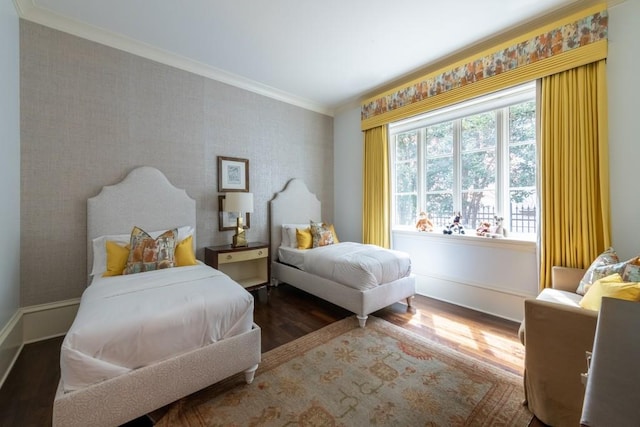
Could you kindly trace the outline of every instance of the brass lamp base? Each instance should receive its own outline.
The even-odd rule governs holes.
[[[246,239],[246,234],[242,224],[242,217],[238,215],[237,221],[236,234],[234,234],[232,243],[232,247],[245,247],[249,245]]]

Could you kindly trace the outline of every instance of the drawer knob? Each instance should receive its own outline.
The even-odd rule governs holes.
[[[229,260],[231,260],[233,258],[232,255],[227,255],[226,259]]]
[[[264,253],[261,251],[262,250],[258,251],[258,255],[262,255]]]

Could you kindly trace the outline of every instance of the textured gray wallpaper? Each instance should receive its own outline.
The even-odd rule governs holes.
[[[254,194],[255,211],[251,217],[250,240],[268,241],[268,201],[293,177],[303,178],[323,203],[323,219],[333,222],[333,118],[303,109],[26,21],[20,21],[21,94],[21,306],[27,306],[79,297],[86,284],[86,199],[98,193],[102,186],[117,183],[136,166],[147,165],[160,169],[175,186],[185,189],[197,202],[197,233],[198,255],[202,260],[203,246],[230,243],[232,232],[218,232],[217,199],[217,155],[250,159],[250,189]]]

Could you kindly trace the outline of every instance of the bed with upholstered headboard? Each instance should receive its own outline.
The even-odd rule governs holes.
[[[225,275],[195,260],[182,266],[178,262],[178,241],[166,240],[176,244],[175,267],[113,277],[103,277],[104,271],[114,260],[103,260],[102,246],[108,237],[117,241],[119,236],[129,236],[134,225],[149,230],[181,230],[170,235],[191,243],[190,252],[195,249],[196,204],[184,190],[175,188],[159,170],[149,167],[134,168],[121,183],[104,187],[100,193],[87,201],[89,285],[83,294],[76,319],[66,336],[61,351],[61,380],[54,400],[53,426],[107,426],[120,425],[237,373],[244,372],[246,381],[251,382],[261,356],[260,328],[253,323],[253,296]],[[209,330],[220,329],[219,324],[198,323],[199,331],[191,331],[188,325],[196,320],[210,317],[208,305],[218,301],[222,304],[238,304],[245,308],[232,327],[215,332]],[[113,354],[126,353],[132,362],[103,357],[111,351],[107,342],[123,337]],[[170,349],[181,341],[187,342],[187,348]],[[101,358],[83,349],[96,347]],[[113,312],[103,312],[103,306],[112,308]],[[151,331],[153,335],[141,335],[143,331]],[[87,365],[72,365],[78,361]]]
[[[294,246],[295,233],[301,231],[297,228],[289,233],[282,230],[308,225],[314,221],[321,222],[321,203],[301,179],[292,179],[270,202],[270,248],[272,256],[272,284],[286,283],[312,294],[355,313],[363,328],[369,314],[404,299],[409,307],[415,291],[415,278],[411,273],[408,255],[399,252],[351,242],[340,242],[320,248],[297,250]],[[322,256],[329,251],[337,250],[341,259],[346,261],[342,268],[340,262],[316,257],[316,251]],[[372,267],[385,272],[374,275],[368,269]],[[398,264],[379,264],[378,260],[396,262]],[[334,270],[330,277],[321,273],[329,270]]]

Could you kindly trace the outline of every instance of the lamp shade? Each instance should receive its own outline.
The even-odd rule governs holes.
[[[224,211],[229,212],[236,212],[249,213],[253,212],[253,194],[246,192],[235,192],[231,193],[226,193],[225,196]]]

